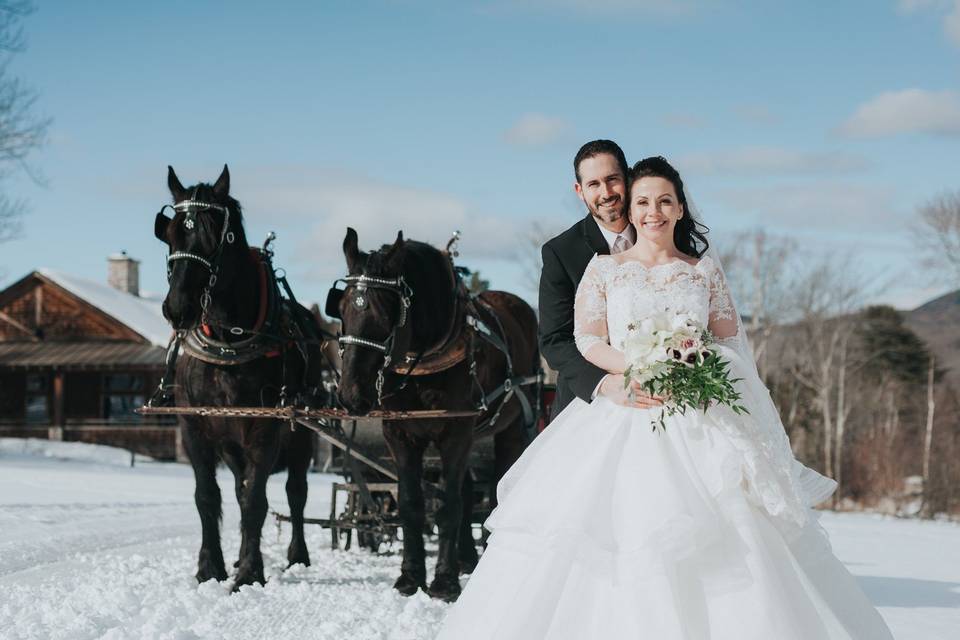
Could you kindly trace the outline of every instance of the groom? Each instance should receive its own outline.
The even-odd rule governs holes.
[[[587,265],[595,254],[612,254],[627,250],[636,242],[636,231],[628,220],[627,165],[624,153],[616,143],[608,140],[595,140],[582,146],[574,158],[575,182],[574,189],[586,206],[588,214],[567,230],[545,243],[542,249],[542,268],[539,290],[539,347],[551,368],[558,370],[557,391],[550,418],[556,417],[576,396],[588,402],[602,395],[620,404],[642,408],[660,406],[660,399],[647,395],[634,383],[632,401],[623,387],[622,377],[612,375],[586,361],[577,349],[574,339],[574,302],[576,291]]]

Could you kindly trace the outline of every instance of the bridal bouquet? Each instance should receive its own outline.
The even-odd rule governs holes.
[[[666,415],[684,414],[687,408],[707,410],[711,403],[727,404],[736,414],[747,413],[747,409],[738,403],[740,396],[732,384],[740,379],[731,379],[727,369],[730,364],[709,347],[714,341],[713,335],[691,315],[664,310],[637,323],[630,323],[623,350],[628,364],[624,374],[626,387],[634,380],[652,395],[660,395],[666,398],[658,420],[652,430],[665,429],[664,419]]]

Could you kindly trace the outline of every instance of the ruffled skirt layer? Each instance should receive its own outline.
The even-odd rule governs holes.
[[[518,639],[580,640],[618,638],[705,640],[881,640],[892,637],[882,619],[835,555],[812,510],[806,524],[796,525],[772,516],[754,487],[756,466],[711,420],[711,411],[667,417],[665,433],[651,433],[651,422],[660,411],[628,409],[601,399],[591,404],[575,401],[539,436],[498,485],[499,505],[484,525],[492,532],[486,552],[438,636],[439,640]],[[827,498],[836,484],[796,462],[796,482],[809,506]]]

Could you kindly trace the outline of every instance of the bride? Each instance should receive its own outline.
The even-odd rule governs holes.
[[[491,533],[487,549],[460,598],[448,614],[437,640],[577,640],[623,638],[667,640],[884,640],[893,636],[833,551],[812,507],[834,492],[835,483],[796,461],[767,389],[760,380],[721,267],[713,252],[699,249],[702,233],[674,234],[678,219],[692,215],[678,172],[658,156],[637,162],[628,178],[630,219],[639,237],[633,248],[612,256],[594,255],[577,290],[574,315],[577,346],[587,360],[615,375],[625,372],[622,344],[629,324],[662,310],[694,314],[719,340],[714,346],[727,361],[748,415],[738,415],[724,405],[665,417],[665,431],[651,432],[661,409],[624,407],[602,396],[591,403],[575,399],[532,444],[498,484],[498,505],[484,525]]]

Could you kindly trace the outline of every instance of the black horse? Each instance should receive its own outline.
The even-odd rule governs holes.
[[[467,413],[484,404],[484,398],[511,376],[535,376],[539,369],[536,314],[528,304],[510,293],[489,291],[470,299],[447,253],[424,243],[404,240],[401,232],[394,243],[369,254],[359,250],[357,233],[349,228],[343,245],[348,271],[345,290],[332,292],[327,313],[341,317],[343,361],[339,394],[343,406],[354,415],[364,415],[377,405],[386,410],[442,409]],[[462,490],[478,417],[383,421],[383,435],[399,470],[399,510],[404,542],[401,574],[394,587],[407,596],[423,587],[431,596],[451,601],[459,597],[461,560],[469,571],[477,560],[470,524],[471,492]],[[481,422],[500,411],[494,423],[486,422],[489,433],[495,433],[496,479],[520,456],[528,441],[517,389],[497,400],[478,418]],[[431,442],[439,451],[442,465],[439,496],[440,507],[435,516],[439,538],[439,555],[434,579],[427,589],[424,546],[425,501],[422,484],[424,452]]]
[[[155,222],[155,236],[170,247],[167,266],[169,288],[162,311],[177,333],[182,354],[176,362],[174,397],[176,406],[271,407],[310,392],[319,376],[311,357],[316,347],[307,341],[300,307],[281,297],[267,250],[252,249],[247,243],[239,203],[229,196],[229,173],[226,165],[216,183],[184,188],[170,166],[167,185],[173,197],[175,214],[172,219],[159,212]],[[195,499],[203,530],[196,577],[198,581],[227,579],[220,539],[221,495],[215,476],[219,459],[234,473],[236,497],[241,509],[241,544],[233,588],[265,581],[259,541],[268,506],[265,490],[269,474],[285,467],[289,470],[286,485],[293,532],[287,555],[289,563],[311,564],[303,533],[303,512],[307,496],[307,472],[313,451],[311,432],[299,426],[294,429],[277,420],[260,418],[223,418],[188,415],[178,418],[183,442],[196,477]]]

